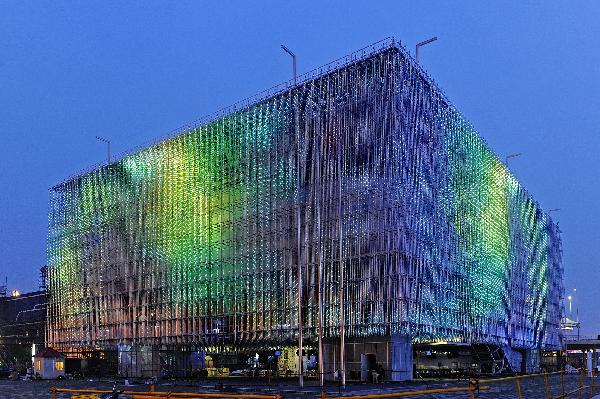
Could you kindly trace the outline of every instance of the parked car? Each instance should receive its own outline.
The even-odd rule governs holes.
[[[232,376],[248,376],[250,373],[251,372],[247,369],[238,369],[240,370],[235,370],[231,371],[229,375]]]

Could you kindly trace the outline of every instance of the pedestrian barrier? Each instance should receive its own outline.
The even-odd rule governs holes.
[[[445,393],[466,392],[470,392],[470,397],[474,398],[475,392],[489,390],[490,388],[486,386],[477,387],[475,384],[469,383],[471,384],[467,387],[444,388],[412,391],[392,392],[387,392],[379,394],[356,395],[350,396],[335,396],[335,399],[380,399],[400,397],[420,396],[427,395]],[[322,399],[327,397],[326,393],[322,391],[321,396]]]
[[[595,381],[595,377],[587,377],[581,369],[579,374],[567,374],[563,371],[551,373],[542,373],[522,375],[490,379],[470,379],[468,387],[429,389],[416,391],[388,392],[377,394],[342,396],[335,395],[334,399],[383,399],[387,398],[421,396],[448,393],[457,393],[468,392],[470,399],[475,399],[480,391],[491,391],[490,396],[494,398],[506,398],[529,399],[537,398],[552,399],[590,399],[600,390]],[[327,395],[324,391],[321,395],[321,399],[325,399]],[[459,395],[455,397],[465,397]]]
[[[490,379],[470,379],[467,386],[437,388],[408,391],[394,391],[368,394],[348,395],[333,395],[326,392],[321,392],[320,399],[379,399],[422,396],[450,393],[457,393],[456,397],[466,397],[465,393],[468,393],[470,399],[475,399],[480,391],[492,391],[492,397],[508,397],[522,399],[542,398],[547,399],[590,399],[600,392],[600,388],[595,380],[596,376],[588,376],[580,369],[579,374],[570,374],[563,372],[530,374]],[[216,393],[199,393],[155,391],[152,385],[148,391],[121,391],[119,398],[142,399],[161,399],[166,398],[175,399],[210,398],[237,399],[283,399],[283,395],[241,394],[220,392]],[[51,387],[51,399],[58,399],[58,394],[72,394],[71,399],[92,399],[97,398],[101,395],[115,393],[111,390],[97,390],[71,389]]]
[[[568,374],[563,371],[548,373],[543,373],[520,375],[515,376],[491,379],[480,379],[479,383],[493,385],[498,383],[514,381],[514,391],[518,399],[529,399],[529,393],[538,397],[542,389],[545,399],[585,399],[592,398],[597,390],[594,376],[587,377],[584,369],[580,369],[578,374]],[[524,389],[529,381],[537,379],[543,379],[543,385],[536,389],[527,391]]]
[[[162,392],[150,390],[145,392],[137,391],[124,391],[119,394],[132,399],[157,399],[170,398],[174,399],[209,398],[240,399],[283,399],[283,396],[279,395],[234,394],[224,393],[196,393],[174,392]],[[392,392],[387,392],[379,394],[373,394],[350,396],[335,396],[335,399],[380,399],[400,397],[420,396],[445,393],[454,393],[469,392],[472,399],[476,392],[488,390],[488,386],[478,386],[474,380],[471,380],[468,387],[443,388],[412,391]],[[111,390],[98,390],[70,389],[51,387],[51,399],[57,399],[59,393],[64,393],[79,394],[76,396],[72,396],[71,399],[87,399],[98,398],[100,394],[109,394],[115,392]],[[321,392],[321,399],[328,397],[326,392]]]
[[[178,392],[172,392],[154,391],[152,386],[149,391],[121,391],[119,398],[144,399],[173,399],[212,398],[235,399],[284,399],[281,395],[238,394],[226,393],[200,393]],[[71,399],[79,398],[80,399],[86,398],[87,399],[99,398],[103,394],[110,394],[115,392],[113,390],[71,389],[51,387],[51,399],[58,399],[58,395],[62,393],[72,394]]]

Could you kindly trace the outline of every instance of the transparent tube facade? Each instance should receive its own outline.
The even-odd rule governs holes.
[[[121,342],[243,348],[292,344],[297,338],[299,289],[301,293],[305,342],[317,342],[318,295],[321,291],[324,338],[339,336],[340,295],[340,244],[342,256],[344,318],[347,337],[387,336],[398,333],[411,337],[416,342],[445,341],[490,343],[521,348],[557,348],[562,288],[561,244],[559,229],[431,80],[396,42],[386,42],[307,76],[291,86],[102,167],[74,177],[50,189],[48,252],[50,296],[48,315],[48,344],[56,349],[109,348]],[[298,288],[298,267],[302,274],[302,286]]]

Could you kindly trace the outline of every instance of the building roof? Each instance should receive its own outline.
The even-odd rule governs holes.
[[[49,347],[42,350],[35,355],[35,357],[46,358],[64,358],[64,355],[52,348]]]

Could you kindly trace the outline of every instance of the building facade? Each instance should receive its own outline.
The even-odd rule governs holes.
[[[326,360],[338,369],[334,346],[339,342],[341,320],[348,345],[387,342],[385,351],[394,359],[409,344],[436,341],[488,344],[521,349],[558,348],[562,289],[560,230],[426,74],[397,42],[390,40],[373,45],[262,96],[237,106],[217,117],[109,164],[68,179],[50,190],[48,255],[50,286],[48,317],[48,344],[64,353],[119,347],[189,348],[209,354],[296,346],[301,319],[304,345],[314,352],[320,348]],[[398,369],[389,358],[385,367]]]

